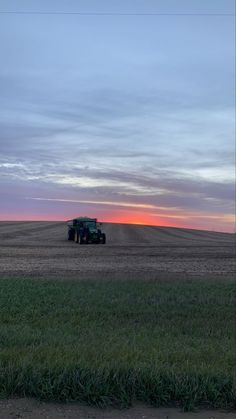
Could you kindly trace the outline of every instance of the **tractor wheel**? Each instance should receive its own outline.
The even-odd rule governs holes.
[[[78,241],[77,241],[81,246],[83,244],[83,240],[80,234],[78,237]]]
[[[102,244],[106,244],[106,236],[103,232],[102,237]]]
[[[69,230],[68,233],[68,240],[74,240],[74,232],[71,230]]]
[[[75,230],[74,237],[74,242],[77,243],[78,243],[78,234]]]

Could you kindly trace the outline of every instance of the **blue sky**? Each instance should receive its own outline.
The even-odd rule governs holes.
[[[122,1],[118,3],[106,1],[34,1],[6,1],[0,0],[0,11],[41,11],[135,13],[166,13],[172,15],[158,16],[123,16],[38,15],[0,14],[0,157],[1,219],[66,219],[80,214],[97,215],[104,220],[145,222],[166,225],[182,225],[188,227],[232,231],[234,210],[235,96],[235,48],[234,41],[235,21],[234,12],[234,1],[192,1]]]

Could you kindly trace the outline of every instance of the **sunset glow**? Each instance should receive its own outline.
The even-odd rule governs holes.
[[[25,210],[17,214],[13,211],[2,215],[2,220],[29,221],[66,221],[73,218],[84,215],[95,218],[102,222],[119,223],[160,226],[173,227],[203,229],[217,231],[235,232],[231,229],[235,219],[234,214],[214,214],[208,213],[202,214],[192,211],[188,212],[184,212],[176,208],[170,208],[156,207],[152,205],[131,204],[119,202],[116,203],[99,201],[89,201],[69,200],[50,198],[41,198],[27,198],[28,201],[34,201],[33,206],[29,204],[30,210]],[[63,206],[55,206],[56,201]],[[49,205],[44,205],[45,200]]]

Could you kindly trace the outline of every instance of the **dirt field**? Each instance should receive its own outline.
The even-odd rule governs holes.
[[[79,406],[75,403],[64,404],[46,403],[30,399],[17,399],[13,400],[0,401],[0,419],[235,419],[236,417],[234,412],[229,412],[210,410],[206,411],[190,412],[183,413],[177,409],[169,408],[158,409],[140,405],[138,405],[134,408],[122,410],[112,409],[99,409],[83,406]]]
[[[180,278],[196,276],[209,278],[217,276],[232,277],[235,270],[235,235],[231,234],[175,228],[159,227],[104,223],[102,227],[107,235],[107,245],[78,245],[73,242],[67,241],[67,228],[66,223],[50,222],[0,222],[0,275],[6,277],[57,278],[61,279],[80,278],[142,279],[155,278]]]

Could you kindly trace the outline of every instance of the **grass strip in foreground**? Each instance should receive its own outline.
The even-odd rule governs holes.
[[[66,282],[4,279],[0,281],[0,393],[2,397],[23,396],[30,396],[48,400],[58,400],[63,401],[74,400],[102,406],[109,405],[129,406],[135,399],[158,406],[181,405],[187,410],[203,403],[213,407],[228,408],[236,408],[235,362],[235,284],[221,280],[181,281],[124,281],[120,282],[94,281],[70,281]]]

